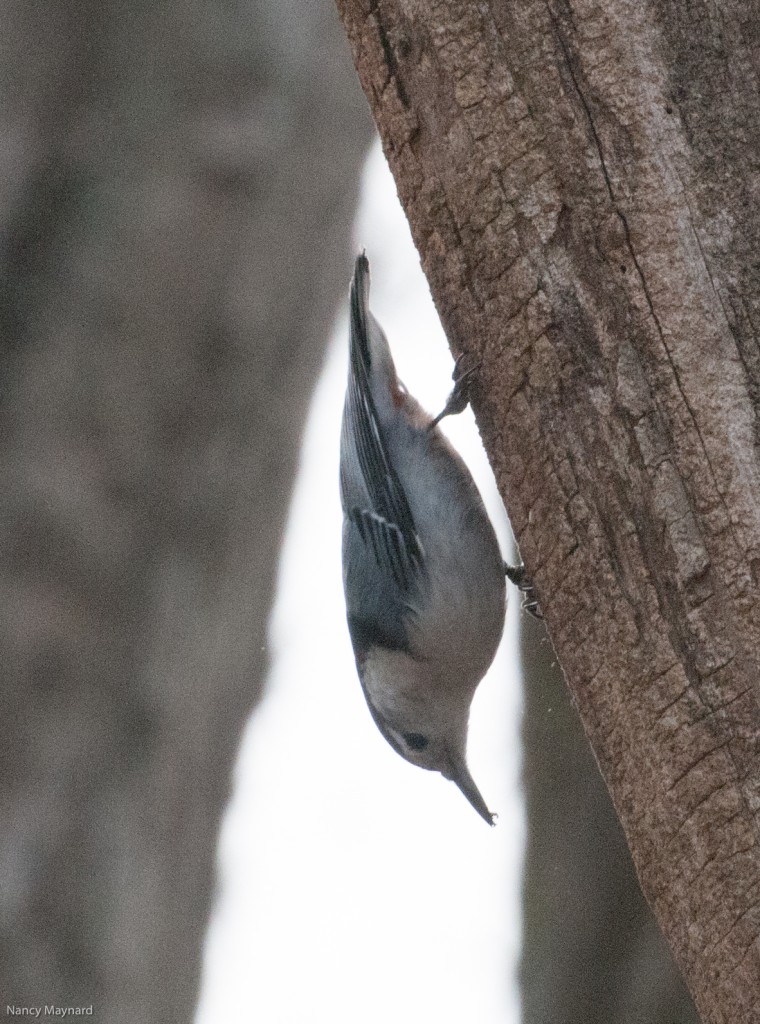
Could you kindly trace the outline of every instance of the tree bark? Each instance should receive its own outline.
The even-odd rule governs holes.
[[[760,316],[759,108],[757,103],[759,6],[726,0],[721,5],[548,0],[473,5],[465,0],[337,0],[437,306],[455,353],[468,349],[482,361],[475,411],[525,561],[536,583],[549,631],[627,838],[640,880],[706,1023],[760,1022],[760,848],[758,844],[760,721],[757,687],[760,665],[760,470],[757,426],[760,353],[754,326]]]
[[[351,272],[348,251],[360,170],[372,132],[335,10],[315,3],[131,3],[9,0],[2,10],[2,104],[0,347],[0,649],[2,653],[0,905],[0,990],[3,1006],[93,1006],[93,1020],[110,1024],[191,1021],[212,887],[217,835],[242,726],[260,692],[267,665],[266,629],[303,422],[337,304]]]

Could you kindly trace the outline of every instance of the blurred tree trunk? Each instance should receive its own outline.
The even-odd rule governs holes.
[[[521,652],[525,689],[523,776],[527,807],[527,837],[523,887],[524,910],[521,985],[523,1024],[695,1024],[698,1018],[691,999],[639,887],[623,832],[592,754],[551,645],[541,625],[523,615]]]
[[[0,648],[2,654],[0,902],[2,937],[0,988],[3,1005],[94,1005],[94,1020],[118,1023],[191,1020],[212,886],[216,838],[242,724],[262,689],[268,613],[302,425],[337,303],[349,276],[348,244],[359,175],[371,128],[337,17],[328,5],[276,0],[227,5],[206,1],[156,4],[11,0],[2,5],[0,38],[3,135],[0,423]]]
[[[760,702],[760,475],[759,444],[760,351],[754,326],[760,316],[760,107],[757,102],[760,13],[757,3],[631,3],[626,0],[529,0],[475,5],[464,0],[338,0],[362,83],[372,106],[434,297],[455,352],[467,349],[482,361],[475,409],[525,562],[534,577],[552,640],[623,827],[640,880],[706,1024],[760,1023]]]

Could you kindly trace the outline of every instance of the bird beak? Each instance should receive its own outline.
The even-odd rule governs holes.
[[[460,790],[479,815],[490,825],[495,825],[494,816],[489,810],[471,775],[464,759],[452,759],[449,771],[445,772],[445,776],[455,782]]]

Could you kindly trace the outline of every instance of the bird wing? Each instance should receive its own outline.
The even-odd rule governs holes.
[[[354,566],[362,556],[371,558],[385,579],[381,582],[376,571],[372,575],[380,585],[393,585],[397,591],[395,598],[402,601],[414,590],[422,568],[422,548],[406,495],[391,461],[370,385],[372,369],[373,333],[378,331],[380,344],[387,344],[368,309],[368,265],[365,255],[357,259],[350,297],[350,372],[344,412],[341,449],[341,497],[347,524],[356,532],[350,546]]]

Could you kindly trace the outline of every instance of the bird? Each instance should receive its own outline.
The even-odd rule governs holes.
[[[365,252],[356,258],[349,299],[349,366],[340,440],[340,491],[343,516],[342,541],[343,577],[347,622],[360,683],[373,721],[392,748],[410,763],[451,779],[481,817],[491,825],[495,820],[471,775],[466,755],[470,706],[477,687],[492,662],[502,635],[506,605],[505,573],[528,597],[524,605],[536,615],[538,606],[524,568],[505,565],[496,535],[469,469],[438,426],[442,419],[465,409],[477,366],[463,372],[461,356],[454,369],[454,389],[440,414],[432,418],[399,380],[387,338],[369,308],[370,270]]]

